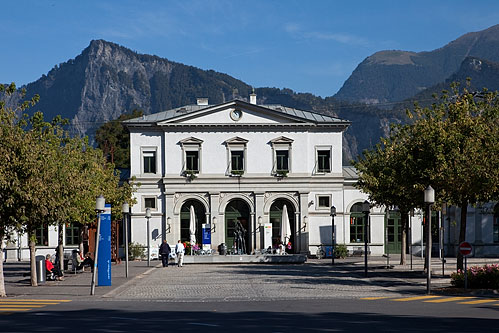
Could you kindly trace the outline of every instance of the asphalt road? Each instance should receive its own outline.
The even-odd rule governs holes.
[[[233,332],[327,332],[335,331],[356,332],[364,331],[375,332],[398,331],[477,332],[491,332],[499,328],[499,302],[483,304],[460,304],[456,302],[434,303],[427,303],[423,300],[405,301],[401,302],[388,299],[373,300],[355,299],[332,299],[326,300],[269,301],[192,302],[169,302],[164,300],[144,301],[121,301],[111,300],[89,301],[75,301],[47,306],[36,311],[7,314],[0,317],[0,332],[59,332],[63,331],[86,332],[163,332],[184,331],[217,332],[229,330]]]

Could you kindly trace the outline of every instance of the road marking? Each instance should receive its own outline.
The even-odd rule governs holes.
[[[398,301],[403,302],[407,301],[422,300],[424,299],[437,298],[442,296],[419,296],[417,297],[399,298],[395,299],[391,299],[391,301]]]
[[[451,302],[476,298],[474,297],[450,297],[448,298],[440,299],[428,300],[422,302],[434,303],[438,303]]]
[[[0,314],[4,315],[8,315],[14,312],[27,311],[44,307],[48,305],[57,305],[63,303],[71,302],[71,300],[51,300],[43,299],[45,300],[33,299],[0,299]]]
[[[385,299],[389,297],[366,297],[364,298],[359,298],[362,300],[374,300]]]
[[[0,301],[5,302],[3,301],[12,302],[18,302],[16,301],[25,302],[55,302],[59,303],[66,302],[70,302],[73,300],[64,300],[46,299],[0,299]]]
[[[190,325],[204,326],[213,327],[217,327],[221,325],[212,324],[204,323],[196,323],[192,322],[190,323],[186,323]]]
[[[465,302],[461,302],[457,304],[479,304],[495,302],[499,301],[499,299],[480,299],[482,300],[477,300]]]
[[[44,307],[44,305],[40,305],[24,304],[7,304],[0,304],[0,311],[4,309],[5,308],[13,307],[18,308],[37,308]]]

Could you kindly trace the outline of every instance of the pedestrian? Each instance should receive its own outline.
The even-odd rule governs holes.
[[[60,270],[59,267],[54,266],[51,259],[51,255],[47,253],[46,257],[45,264],[47,272],[49,272],[52,278],[56,280],[62,281],[63,279],[63,274]]]
[[[167,240],[164,240],[159,249],[159,253],[160,253],[162,259],[162,263],[163,267],[168,267],[170,252],[171,254],[171,249],[168,243],[167,244]]]
[[[175,249],[175,252],[178,258],[178,267],[182,267],[183,265],[183,259],[185,251],[185,248],[181,240],[178,240],[178,244],[177,242]]]

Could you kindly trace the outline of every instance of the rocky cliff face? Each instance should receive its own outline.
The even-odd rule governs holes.
[[[390,103],[407,99],[439,83],[443,82],[459,69],[464,59],[469,56],[473,56],[495,62],[499,62],[499,24],[485,30],[466,34],[443,47],[430,52],[380,51],[367,58],[357,67],[338,92],[335,97],[342,100],[368,103],[390,108]]]

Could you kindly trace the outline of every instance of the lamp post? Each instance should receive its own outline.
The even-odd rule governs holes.
[[[94,265],[92,274],[91,285],[91,291],[90,295],[94,295],[95,293],[95,281],[97,272],[98,252],[99,247],[100,231],[101,215],[105,210],[105,199],[101,194],[100,196],[96,198],[96,206],[95,210],[97,214],[98,219],[97,222],[97,226],[95,246]]]
[[[332,231],[332,265],[334,265],[335,257],[335,230],[334,219],[336,215],[336,207],[333,205],[330,210],[331,221]]]
[[[151,209],[146,207],[145,216],[147,220],[147,246],[148,250],[147,251],[147,265],[149,268],[150,264],[150,227]]]
[[[427,294],[431,294],[431,250],[432,246],[431,233],[431,206],[435,201],[435,192],[433,188],[429,185],[424,191],[424,201],[427,206],[426,218],[427,224],[426,256],[427,280]]]
[[[124,202],[122,205],[123,222],[124,232],[124,239],[125,259],[125,277],[128,278],[128,269],[129,265],[128,256],[128,221],[127,216],[129,213],[129,206],[127,202]]]
[[[364,226],[364,244],[365,264],[365,277],[369,276],[368,275],[368,257],[367,259],[368,251],[368,222],[369,218],[370,206],[369,202],[366,199],[362,205],[362,210],[365,215]]]

